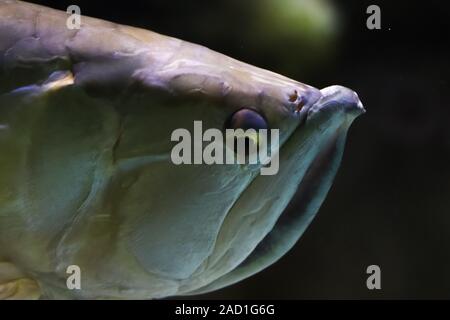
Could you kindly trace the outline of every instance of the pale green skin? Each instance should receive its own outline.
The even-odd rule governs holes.
[[[347,130],[354,118],[364,110],[356,94],[347,88],[335,86],[319,90],[268,71],[245,64],[200,46],[143,30],[85,17],[80,31],[66,29],[66,13],[21,2],[0,0],[0,255],[0,261],[9,261],[39,283],[45,297],[98,298],[152,298],[208,292],[234,283],[259,271],[277,260],[294,245],[316,213],[330,187],[341,158]],[[221,128],[232,113],[242,107],[251,107],[265,116],[271,128],[281,129],[280,171],[274,176],[261,176],[258,168],[241,165],[173,165],[168,156],[174,143],[169,140],[172,130],[179,128],[193,128],[193,120],[202,120],[204,128]],[[75,264],[82,269],[82,290],[69,291],[66,287],[66,267]],[[72,71],[75,83],[51,91],[47,84],[59,78],[53,71]],[[297,211],[289,216],[280,216],[295,194]],[[300,112],[294,112],[302,98],[306,103]],[[291,99],[296,91],[299,99]]]

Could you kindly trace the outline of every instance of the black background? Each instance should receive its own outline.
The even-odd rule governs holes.
[[[446,7],[447,1],[333,1],[341,15],[342,29],[334,44],[332,57],[312,66],[300,63],[304,47],[301,41],[265,43],[257,46],[240,34],[246,29],[257,1],[172,0],[168,1],[58,1],[34,2],[65,10],[70,3],[80,5],[83,14],[144,28],[200,44],[243,61],[266,68],[320,88],[333,84],[339,84],[355,89],[368,111],[351,128],[342,164],[329,195],[318,215],[299,242],[285,257],[268,269],[236,285],[199,297],[225,299],[291,298],[450,298],[450,88],[449,37],[450,11]],[[371,291],[366,288],[366,267],[372,264],[380,265],[382,274],[382,290]],[[382,15],[382,30],[366,29],[366,7],[371,4],[380,5]],[[271,21],[260,23],[259,37],[271,28]]]

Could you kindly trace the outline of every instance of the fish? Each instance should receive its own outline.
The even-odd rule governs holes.
[[[80,29],[68,29],[66,12],[15,0],[0,0],[0,299],[153,299],[200,294],[220,289],[245,279],[273,264],[295,245],[318,211],[330,188],[341,161],[348,131],[353,120],[366,111],[357,94],[348,88],[335,85],[320,89],[234,59],[202,46],[146,30],[81,15]],[[204,129],[271,128],[279,131],[279,170],[273,175],[260,175],[262,164],[194,165],[177,165],[171,160],[172,132],[180,128],[192,129],[195,121],[201,121]],[[295,203],[295,210],[285,210]],[[77,275],[68,270],[79,270]]]

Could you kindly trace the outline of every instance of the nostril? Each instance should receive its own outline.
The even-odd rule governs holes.
[[[294,90],[294,92],[290,94],[289,93],[288,100],[289,102],[295,104],[294,111],[296,113],[300,112],[305,105],[306,99],[299,95],[297,90]]]
[[[300,86],[293,88],[288,88],[283,94],[283,106],[287,107],[289,111],[296,117],[298,117],[305,113],[322,97],[322,93],[316,88],[305,85],[304,89]]]
[[[298,93],[297,90],[293,90],[295,91],[293,93],[289,95],[289,99],[288,100],[293,103],[297,101],[298,97]]]
[[[300,112],[303,108],[305,106],[305,102],[306,100],[301,98],[300,96],[300,100],[299,100],[295,109],[295,112]]]

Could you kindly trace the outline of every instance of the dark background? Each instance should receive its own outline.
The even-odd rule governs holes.
[[[332,1],[339,23],[332,31],[304,36],[303,29],[296,30],[291,25],[274,27],[275,20],[284,18],[263,19],[256,14],[263,3],[257,0],[237,0],[219,1],[205,0],[187,1],[183,0],[93,1],[31,1],[65,10],[70,3],[80,5],[83,14],[144,28],[200,44],[238,59],[274,71],[319,88],[334,84],[344,85],[357,91],[368,112],[356,120],[351,128],[342,164],[330,193],[315,219],[297,245],[275,265],[236,285],[205,295],[200,298],[273,298],[277,299],[318,298],[450,298],[450,90],[449,73],[450,9],[445,8],[447,1]],[[369,291],[366,287],[366,267],[372,264],[381,266],[382,290]],[[382,30],[367,30],[366,25],[366,7],[374,3],[381,7]]]

